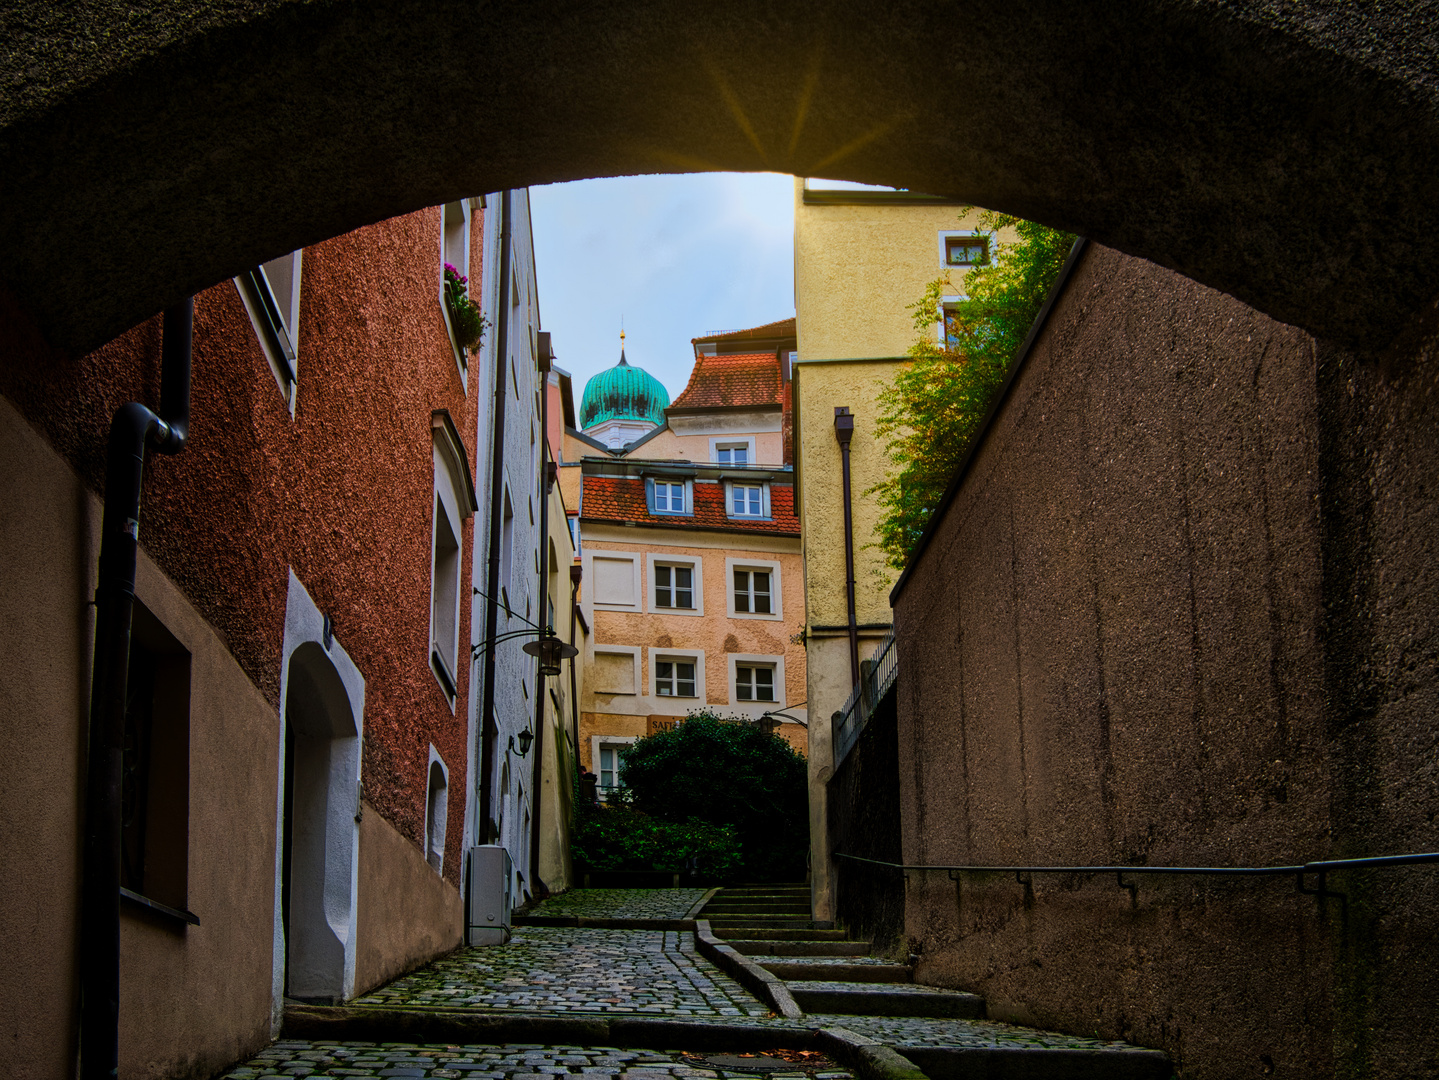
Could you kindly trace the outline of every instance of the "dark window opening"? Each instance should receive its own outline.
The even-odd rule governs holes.
[[[134,611],[122,761],[121,887],[180,911],[187,907],[188,841],[190,655],[159,621],[137,602]]]

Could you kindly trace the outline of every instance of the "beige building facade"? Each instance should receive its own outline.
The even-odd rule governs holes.
[[[696,362],[688,387],[651,422],[648,433],[618,452],[606,452],[582,431],[568,431],[567,449],[584,454],[564,483],[579,494],[585,616],[591,624],[579,743],[582,762],[598,776],[601,793],[618,783],[619,756],[635,739],[677,723],[696,710],[767,722],[801,752],[807,752],[806,659],[799,635],[805,620],[803,572],[789,438],[792,418],[789,374],[794,353],[793,321],[695,340]]]
[[[833,771],[831,716],[842,708],[856,683],[858,663],[869,659],[894,626],[888,595],[894,579],[875,540],[882,510],[868,491],[888,476],[892,464],[875,433],[881,408],[877,397],[903,363],[916,338],[912,306],[936,278],[946,277],[945,299],[962,299],[965,274],[991,255],[975,211],[957,202],[919,194],[795,179],[795,272],[797,353],[792,370],[796,507],[801,527],[805,579],[807,700],[812,717],[809,750],[813,905],[816,920],[834,919],[833,869],[829,857],[826,785]],[[852,623],[847,581],[851,575],[846,554],[844,457],[836,424],[837,410],[845,410],[850,431],[848,496],[854,587]],[[943,327],[936,321],[933,331],[938,339]]]

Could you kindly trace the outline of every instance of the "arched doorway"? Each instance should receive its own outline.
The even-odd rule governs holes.
[[[96,346],[187,294],[296,248],[419,207],[506,187],[639,172],[767,170],[903,185],[1038,219],[1177,270],[1320,336],[1363,348],[1383,347],[1439,289],[1439,92],[1431,77],[1430,2],[1385,9],[1302,0],[1277,9],[1259,1],[1140,0],[1123,6],[993,0],[876,5],[829,0],[804,5],[737,0],[717,19],[711,3],[619,0],[556,9],[524,4],[483,12],[466,3],[333,5],[277,0],[233,10],[149,0],[117,12],[37,3],[22,5],[0,102],[0,261],[7,287],[51,342],[76,351]]]
[[[292,573],[288,606],[282,700],[282,739],[275,974],[276,1007],[285,997],[334,1004],[353,995],[355,981],[359,790],[364,683],[305,590]]]

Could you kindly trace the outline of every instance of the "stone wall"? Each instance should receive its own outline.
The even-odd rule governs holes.
[[[1436,477],[1433,340],[1389,364],[1363,362],[1153,264],[1092,245],[1080,262],[924,553],[894,599],[902,668],[897,723],[905,863],[1255,865],[1435,849],[1435,765]],[[1348,894],[1348,912],[1296,892],[1294,878],[1137,877],[1120,887],[1113,875],[949,876],[931,871],[910,883],[907,929],[922,953],[917,978],[985,994],[991,1015],[1166,1048],[1188,1077],[1432,1075],[1439,1043],[1433,1035],[1434,869],[1331,874],[1327,885]]]

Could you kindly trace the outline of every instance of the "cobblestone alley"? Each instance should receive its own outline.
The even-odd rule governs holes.
[[[489,1080],[546,1080],[571,1074],[641,1080],[696,1078],[800,1080],[923,1080],[913,1061],[935,1053],[1040,1054],[1055,1068],[1022,1075],[1064,1076],[1124,1075],[1154,1076],[1155,1055],[1121,1044],[1048,1033],[989,1021],[935,1017],[810,1013],[783,1017],[697,950],[695,930],[650,928],[658,924],[692,922],[706,890],[578,890],[542,904],[520,921],[508,945],[461,949],[338,1009],[293,1005],[287,1011],[285,1038],[224,1075],[233,1080],[279,1080],[286,1077],[471,1077]],[[885,964],[880,958],[845,957],[845,963]]]

